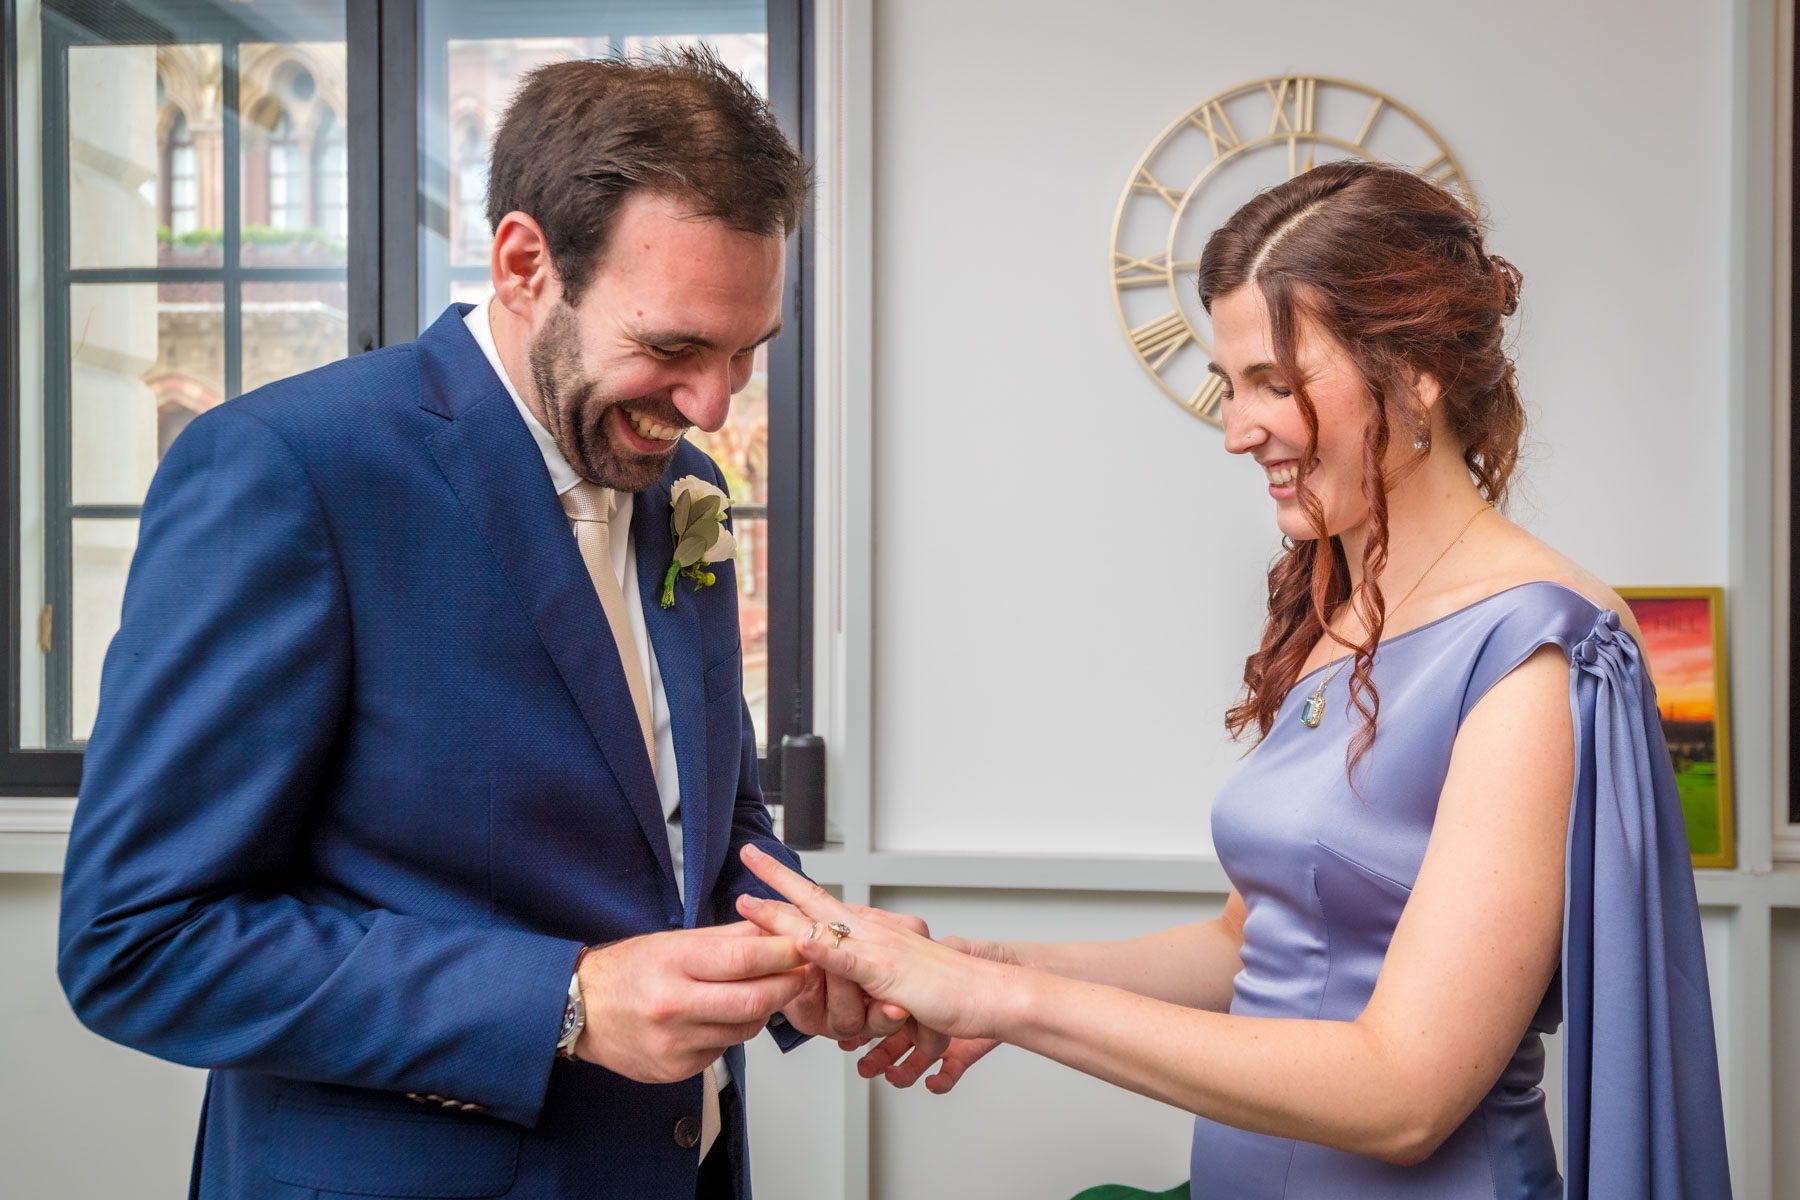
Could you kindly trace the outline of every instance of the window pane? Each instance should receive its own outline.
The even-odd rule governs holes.
[[[97,710],[100,674],[105,651],[118,627],[127,572],[136,545],[139,522],[134,519],[77,519],[72,522],[72,569],[73,591],[69,633],[73,656],[72,731],[75,740],[85,740],[91,731]]]
[[[20,466],[18,479],[20,747],[77,748],[91,727],[103,651],[117,625],[120,593],[135,543],[137,510],[159,462],[194,417],[243,390],[340,358],[347,352],[345,256],[349,196],[343,0],[206,0],[174,6],[142,2],[58,6],[53,20],[34,4],[22,6],[17,30],[20,198]],[[239,227],[235,263],[226,262],[227,223]],[[298,281],[269,278],[274,272],[323,275]]]
[[[345,261],[347,225],[347,165],[344,131],[347,114],[346,58],[343,42],[244,44],[239,51],[243,265],[249,267],[342,265]]]
[[[245,283],[242,290],[243,366],[243,388],[245,392],[345,357],[348,337],[347,284],[342,281]]]
[[[705,43],[760,92],[767,93],[768,49],[766,5],[760,0],[706,0],[650,5],[609,0],[548,0],[505,10],[477,0],[443,0],[421,7],[421,128],[423,156],[419,327],[427,327],[449,302],[480,302],[488,293],[491,232],[485,215],[488,154],[495,129],[523,73],[550,62],[615,53],[641,54],[660,45]],[[735,521],[739,543],[740,621],[745,657],[745,690],[760,739],[766,730],[768,640],[766,522],[758,508],[767,502],[768,421],[766,352],[759,348],[752,383],[734,400],[728,425],[716,435],[689,435],[722,464],[737,504],[751,507]]]
[[[659,45],[704,43],[766,95],[768,46],[766,4],[761,0],[692,0],[648,5],[632,0],[546,0],[502,9],[484,0],[434,0],[420,8],[420,118],[422,142],[420,328],[426,328],[451,300],[478,301],[487,291],[489,236],[485,208],[487,151],[496,126],[522,74],[548,62],[617,53],[640,54]]]
[[[141,503],[160,457],[165,416],[204,411],[224,399],[223,285],[211,283],[76,284],[69,291],[70,475],[72,500],[77,505]]]
[[[73,46],[68,53],[68,178],[69,260],[72,268],[217,265],[223,190],[218,166],[222,132],[219,98],[220,46],[203,44],[178,46]]]

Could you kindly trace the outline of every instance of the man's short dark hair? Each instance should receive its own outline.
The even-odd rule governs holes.
[[[709,49],[681,47],[641,57],[563,61],[526,74],[493,139],[486,212],[492,229],[511,210],[529,214],[542,227],[568,303],[574,304],[598,267],[623,201],[639,190],[666,194],[701,216],[759,236],[789,235],[799,226],[810,185],[810,169],[782,132],[766,101]]]

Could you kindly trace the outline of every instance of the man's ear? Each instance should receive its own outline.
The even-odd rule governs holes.
[[[515,210],[503,216],[495,232],[491,250],[491,280],[497,301],[529,326],[536,326],[535,316],[547,302],[554,302],[560,295],[560,281],[550,257],[546,239],[539,224],[528,214]]]

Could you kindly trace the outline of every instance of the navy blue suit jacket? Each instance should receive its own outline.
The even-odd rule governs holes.
[[[735,857],[746,840],[798,866],[774,835],[759,789],[754,735],[743,699],[734,568],[723,563],[711,589],[680,583],[674,608],[658,605],[672,481],[690,473],[724,485],[712,460],[684,443],[666,478],[637,497],[633,527],[644,612],[671,713],[682,799],[686,906],[677,892],[659,796],[612,636],[537,448],[508,394],[452,306],[417,342],[359,356],[264,388],[197,418],[168,451],[146,499],[119,632],[109,648],[64,877],[59,973],[79,1019],[104,1036],[163,1058],[211,1069],[194,1178],[197,1196],[239,1199],[337,1193],[418,1197],[692,1196],[697,1163],[673,1131],[701,1109],[700,1081],[653,1087],[553,1055],[572,967],[582,946],[733,919],[736,893],[762,889]],[[454,1110],[407,1094],[455,1099]],[[741,1087],[742,1049],[729,1062]]]

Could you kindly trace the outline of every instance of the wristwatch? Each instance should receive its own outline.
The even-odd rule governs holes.
[[[557,1050],[558,1058],[575,1059],[575,1047],[585,1027],[586,1013],[580,985],[579,967],[581,962],[578,958],[575,970],[572,974],[560,1028]]]

